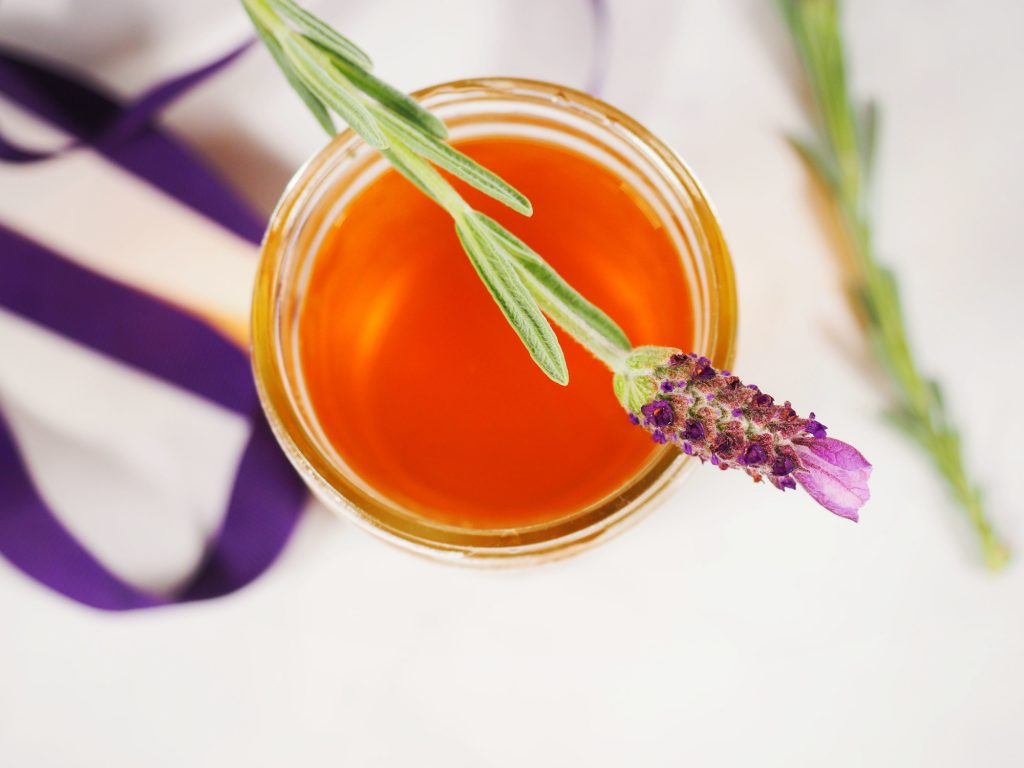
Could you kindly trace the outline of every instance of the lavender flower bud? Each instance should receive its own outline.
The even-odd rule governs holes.
[[[707,359],[672,348],[647,346],[634,349],[614,381],[615,392],[633,422],[648,430],[655,442],[674,444],[685,452],[724,469],[736,468],[745,472],[757,482],[766,481],[783,491],[801,485],[814,500],[837,515],[856,521],[860,507],[868,500],[871,465],[850,445],[826,436],[826,427],[813,416],[802,419],[787,401],[780,405],[755,386],[747,386],[728,371],[716,371]]]

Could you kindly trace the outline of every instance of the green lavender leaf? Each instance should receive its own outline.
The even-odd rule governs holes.
[[[858,134],[860,138],[860,145],[865,173],[870,176],[874,168],[877,146],[877,140],[880,118],[880,109],[877,103],[872,100],[867,103],[862,111],[858,124]]]
[[[527,198],[498,176],[480,165],[467,156],[431,135],[425,133],[378,108],[374,108],[373,113],[387,128],[394,135],[413,151],[462,179],[475,188],[524,215],[531,215],[532,207]]]
[[[448,132],[443,122],[423,107],[411,97],[388,84],[365,70],[355,66],[343,59],[335,59],[334,63],[352,84],[385,107],[403,118],[414,126],[434,137],[442,140],[447,138]]]
[[[470,208],[433,166],[399,141],[392,141],[391,148],[384,153],[399,171],[452,215],[460,242],[482,281],[538,366],[557,383],[565,384],[568,380],[568,373],[561,348],[554,333],[513,268],[510,257],[477,218],[477,213]]]
[[[493,219],[479,212],[475,212],[471,215],[491,234],[496,242],[510,256],[526,286],[542,309],[559,325],[584,346],[615,369],[632,346],[628,338],[615,322],[596,306],[587,300],[568,283],[535,251]]]
[[[510,324],[516,332],[539,367],[555,382],[564,385],[568,383],[569,377],[563,353],[554,332],[508,260],[484,227],[473,217],[460,216],[456,218],[456,232],[475,269]]]
[[[304,37],[291,35],[284,38],[282,46],[289,63],[316,97],[345,120],[347,124],[369,144],[379,150],[387,149],[387,142],[369,111],[360,99],[357,92],[333,66],[325,67],[325,61]]]
[[[809,142],[795,136],[787,135],[786,140],[801,158],[828,188],[832,190],[836,189],[839,182],[838,175],[822,151],[818,149]]]
[[[326,107],[304,84],[291,65],[278,41],[270,31],[264,26],[256,15],[246,7],[246,11],[258,33],[289,84],[311,111],[318,122],[329,135],[333,136],[336,132],[336,127]]]
[[[933,380],[929,380],[927,384],[930,390],[932,398],[937,408],[941,412],[945,407],[945,401],[943,391],[939,383]]]
[[[316,42],[357,67],[366,70],[372,69],[373,63],[369,56],[362,49],[318,18],[299,6],[292,0],[267,0],[271,7],[293,23],[302,33]]]

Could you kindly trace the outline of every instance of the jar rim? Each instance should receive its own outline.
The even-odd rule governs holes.
[[[562,557],[622,529],[627,519],[635,520],[689,461],[682,453],[666,446],[658,450],[626,486],[602,502],[550,522],[512,529],[459,528],[392,510],[352,482],[316,445],[291,393],[279,347],[277,306],[281,297],[280,272],[289,247],[289,234],[323,204],[312,192],[363,143],[351,130],[344,131],[313,156],[294,175],[272,215],[262,244],[254,291],[251,320],[252,365],[261,404],[278,442],[314,494],[331,508],[391,542],[418,553],[450,560],[493,563]],[[649,154],[667,186],[691,208],[697,219],[707,250],[693,256],[703,258],[715,283],[710,294],[709,345],[700,351],[721,367],[732,367],[736,328],[736,299],[732,265],[713,207],[692,172],[673,150],[630,116],[592,96],[570,88],[541,81],[515,78],[472,78],[438,84],[412,94],[431,109],[477,101],[544,102],[557,113],[574,113]],[[372,155],[354,170],[353,179],[374,164]]]

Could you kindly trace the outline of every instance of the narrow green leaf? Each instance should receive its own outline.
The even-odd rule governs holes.
[[[542,308],[558,315],[554,319],[588,348],[592,346],[590,342],[595,334],[612,346],[628,353],[633,347],[626,335],[613,320],[599,308],[587,300],[568,283],[535,251],[493,219],[479,212],[474,212],[474,216],[494,237],[514,260],[517,267],[528,275],[548,296],[547,301],[540,301]],[[586,338],[580,340],[577,334],[585,334]]]
[[[866,104],[858,122],[858,133],[860,141],[863,166],[866,175],[870,178],[872,176],[876,156],[878,131],[880,120],[880,109],[873,99]]]
[[[271,6],[283,16],[293,22],[301,32],[318,43],[356,66],[367,70],[373,68],[373,63],[369,56],[361,48],[317,17],[291,0],[268,0]]]
[[[534,360],[547,376],[557,383],[564,385],[568,383],[569,378],[563,352],[553,331],[515,271],[484,230],[474,223],[472,219],[456,217],[456,232],[463,247],[475,269],[510,324],[519,336]]]
[[[819,178],[822,183],[830,190],[837,190],[839,183],[839,178],[832,162],[829,161],[823,152],[808,142],[798,137],[791,135],[786,135],[786,140],[808,166]]]
[[[902,336],[903,320],[899,286],[894,272],[889,268],[876,265],[873,270],[877,276],[877,280],[869,282],[866,289],[869,293],[877,309],[879,325],[884,329],[888,327],[900,329]]]
[[[281,46],[272,33],[244,3],[243,5],[255,28],[289,84],[311,111],[318,122],[330,136],[334,136],[337,131],[333,120],[324,104],[305,86],[292,67]]]
[[[422,130],[399,119],[382,109],[376,108],[372,112],[390,131],[412,150],[458,177],[477,189],[520,213],[528,216],[532,214],[532,207],[527,198],[497,175],[483,167],[467,156]]]
[[[342,117],[351,128],[372,146],[379,150],[385,149],[388,145],[375,120],[361,100],[357,92],[338,70],[328,63],[318,49],[310,47],[310,43],[303,37],[291,34],[284,38],[283,47],[288,60],[307,87],[332,110]]]
[[[341,58],[336,58],[332,61],[350,81],[356,87],[417,127],[442,140],[447,138],[448,132],[444,123],[438,118],[405,93],[397,89],[368,72]]]
[[[912,413],[908,412],[903,408],[898,406],[883,411],[883,417],[890,425],[898,430],[911,439],[922,444],[927,444],[929,435]]]

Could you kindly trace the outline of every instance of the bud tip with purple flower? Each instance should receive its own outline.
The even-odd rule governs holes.
[[[631,421],[645,428],[657,443],[673,443],[686,453],[724,469],[739,468],[758,482],[764,480],[783,491],[801,485],[816,502],[837,515],[857,522],[859,510],[870,497],[868,482],[872,466],[851,445],[827,436],[827,429],[812,412],[809,418],[800,418],[788,401],[780,405],[753,385],[745,385],[728,371],[715,371],[708,359],[666,347],[640,347],[634,350],[614,379],[615,393],[629,414]]]

